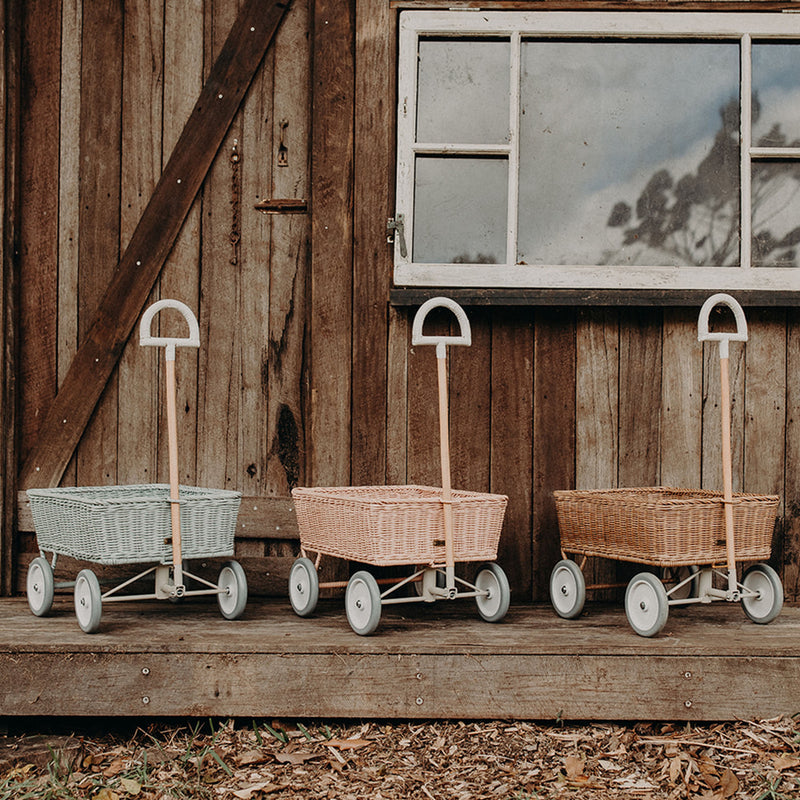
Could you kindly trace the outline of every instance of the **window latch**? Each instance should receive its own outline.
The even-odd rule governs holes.
[[[387,242],[393,244],[397,238],[402,259],[407,257],[407,249],[404,234],[404,214],[397,213],[394,217],[389,218],[387,222]]]

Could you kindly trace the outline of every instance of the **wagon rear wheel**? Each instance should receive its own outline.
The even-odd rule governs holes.
[[[220,592],[217,596],[218,604],[223,617],[230,620],[238,619],[243,613],[247,604],[248,590],[245,572],[237,561],[229,561],[221,568],[218,579],[218,588]]]
[[[480,616],[487,622],[498,622],[507,614],[510,602],[510,589],[508,580],[502,568],[495,563],[487,563],[478,573],[475,580],[476,589],[486,593],[477,595],[475,599]]]
[[[760,624],[767,624],[777,617],[783,606],[784,595],[781,580],[773,568],[766,564],[755,564],[748,568],[744,574],[742,584],[747,592],[741,599],[742,606],[747,616],[754,622]]]
[[[35,616],[45,616],[51,609],[54,597],[54,577],[52,568],[47,560],[40,556],[33,559],[28,568],[26,579],[26,591],[29,608]]]

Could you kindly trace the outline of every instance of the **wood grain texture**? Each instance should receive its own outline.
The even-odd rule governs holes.
[[[2,379],[0,390],[0,444],[3,454],[0,475],[0,594],[7,595],[13,591],[15,564],[15,505],[19,451],[18,365],[19,341],[19,280],[20,186],[22,14],[18,0],[0,0],[0,10],[6,23],[0,36],[0,117],[4,125],[4,136],[0,138],[0,216],[3,225],[0,235],[0,294],[2,305],[0,309],[0,368]]]
[[[52,194],[53,187],[58,185],[59,133],[53,122],[59,115],[61,54],[60,45],[60,3],[33,2],[22,4],[16,11],[22,15],[21,28],[24,78],[21,82],[20,123],[24,135],[25,147],[20,139],[19,254],[21,269],[19,289],[20,329],[30,333],[19,340],[19,385],[22,392],[22,412],[19,419],[21,456],[25,456],[33,445],[56,391],[56,358],[58,298],[58,217]]]
[[[519,310],[512,313],[493,313],[491,317],[492,354],[491,369],[491,490],[509,497],[496,561],[506,571],[514,600],[526,600],[532,597],[532,563],[539,551],[542,516],[538,514],[539,491],[543,489],[534,473],[536,448],[533,437],[537,413],[535,391],[534,321],[530,311]]]
[[[250,602],[242,620],[224,621],[212,602],[108,604],[98,633],[88,637],[79,630],[69,603],[58,599],[52,617],[34,618],[21,600],[3,602],[4,625],[0,635],[0,679],[7,688],[3,710],[9,716],[85,715],[136,716],[446,718],[500,718],[700,721],[766,717],[790,713],[800,690],[800,610],[788,607],[769,627],[769,635],[745,619],[739,607],[721,604],[677,614],[668,623],[667,635],[644,640],[629,630],[617,608],[599,607],[575,622],[558,619],[548,608],[513,605],[504,623],[493,625],[480,621],[470,603],[459,602],[386,608],[377,635],[360,638],[349,629],[340,599],[322,603],[314,618],[296,618],[286,602]],[[142,651],[141,629],[147,623],[147,652]]]
[[[314,5],[312,116],[312,202],[311,261],[312,265],[310,334],[311,338],[310,435],[306,440],[308,480],[317,485],[346,485],[350,478],[352,344],[353,221],[353,142],[354,62],[353,58],[354,16],[353,0],[346,3],[321,0]]]
[[[576,357],[575,484],[576,489],[593,489],[616,488],[618,479],[619,441],[619,340],[620,336],[619,315],[615,309],[587,309],[578,312],[576,326]],[[607,584],[616,581],[616,569],[614,564],[604,559],[590,558],[583,569],[587,584]]]
[[[394,179],[394,119],[395,52],[394,15],[385,3],[376,3],[371,0],[355,0],[355,31],[354,144],[356,156],[354,164],[353,340],[352,483],[357,484],[385,483],[386,446],[387,340],[388,335],[387,302],[392,273],[391,250],[386,241],[385,230],[386,221],[393,213],[390,201]]]
[[[57,398],[51,405],[37,441],[22,470],[22,485],[50,485],[58,480],[87,421],[153,284],[230,123],[286,9],[286,3],[273,2],[265,11],[261,3],[253,0],[244,5],[215,64],[170,160],[165,167],[150,203],[134,233],[100,305],[100,310],[77,354]]]
[[[531,575],[533,600],[543,600],[549,597],[549,573],[560,557],[560,545],[554,499],[552,495],[553,490],[575,487],[575,428],[576,406],[575,382],[576,378],[575,348],[576,328],[574,309],[537,310],[536,322],[533,429],[533,498],[532,553],[535,572]]]
[[[164,0],[135,0],[125,4],[123,21],[124,39],[122,75],[121,183],[120,247],[124,251],[153,191],[161,172],[164,60]],[[140,347],[138,335],[133,335],[125,346],[118,367],[117,471],[115,481],[121,484],[156,481],[158,466],[158,435],[159,407],[167,401],[159,389],[159,370],[164,362],[163,349]],[[147,301],[148,306],[158,298],[158,290],[155,286]],[[160,316],[157,324],[167,326]]]

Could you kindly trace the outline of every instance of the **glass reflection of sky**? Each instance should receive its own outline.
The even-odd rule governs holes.
[[[739,94],[739,46],[737,41],[704,41],[532,40],[522,40],[520,96],[520,167],[518,237],[518,261],[530,264],[634,264],[642,266],[674,263],[666,253],[622,246],[622,230],[607,225],[612,208],[621,200],[633,207],[650,177],[658,170],[667,169],[675,181],[694,171],[709,152],[721,124],[720,110]],[[428,143],[496,144],[508,138],[508,40],[420,40],[417,140]],[[445,157],[418,160],[413,257],[415,261],[443,263],[476,259],[478,254],[505,262],[506,165],[503,160]],[[800,137],[800,65],[797,42],[753,42],[753,88],[762,111],[753,128],[754,143],[778,122],[789,142]],[[754,209],[754,231],[768,219],[777,236],[792,230],[798,217],[795,191],[800,185],[789,168],[782,186],[766,187],[776,198]],[[738,198],[731,198],[732,213],[738,213]]]

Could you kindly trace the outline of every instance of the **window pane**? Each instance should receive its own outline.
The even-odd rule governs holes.
[[[506,258],[507,197],[508,161],[500,158],[444,157],[419,156],[416,161],[415,198],[413,246],[413,261],[427,263],[504,263]]]
[[[791,145],[800,147],[800,62],[800,44],[782,43],[755,43],[752,49],[753,104],[753,143],[758,146],[774,147]]]
[[[530,264],[566,264],[655,266],[734,265],[739,261],[739,165],[738,138],[739,49],[736,42],[703,42],[578,40],[523,41],[522,60],[518,261]]]
[[[509,58],[510,46],[508,41],[472,39],[421,39],[419,43],[417,142],[427,142],[471,144],[480,143],[501,143],[507,140],[509,132]]]
[[[794,267],[800,265],[798,246],[800,239],[800,164],[795,160],[759,161],[752,164],[752,219],[753,235],[752,258],[753,266]],[[782,42],[753,44],[753,145],[761,147],[800,147],[800,64],[800,44]]]

